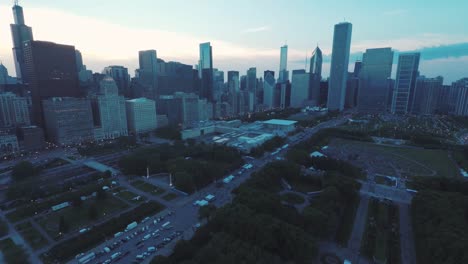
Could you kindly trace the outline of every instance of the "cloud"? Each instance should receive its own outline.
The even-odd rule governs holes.
[[[251,28],[243,30],[242,33],[255,33],[259,32],[268,31],[270,30],[270,27],[266,26],[260,26],[262,27]]]

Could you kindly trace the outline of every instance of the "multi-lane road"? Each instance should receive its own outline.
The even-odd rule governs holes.
[[[165,210],[156,215],[152,216],[143,223],[139,223],[137,227],[126,232],[122,230],[123,234],[106,242],[87,252],[84,252],[84,256],[94,253],[98,256],[88,263],[149,263],[154,255],[169,255],[177,241],[181,239],[190,239],[199,221],[198,216],[198,206],[193,205],[194,202],[201,199],[209,194],[213,194],[215,199],[212,203],[218,207],[222,206],[232,200],[232,191],[250,177],[253,172],[258,170],[266,164],[285,154],[288,149],[281,149],[276,155],[266,154],[261,158],[255,159],[252,158],[247,161],[254,167],[247,169],[241,168],[231,173],[235,176],[233,181],[220,187],[215,182],[194,194],[175,201]],[[308,138],[321,129],[336,126],[342,124],[345,119],[334,119],[320,124],[312,128],[307,128],[302,132],[288,138],[286,143],[291,146],[299,143]],[[165,229],[161,226],[169,221],[170,229]],[[78,259],[71,260],[70,263],[79,263]],[[165,218],[158,222],[156,220],[161,217]],[[145,254],[146,255],[144,259],[139,258]],[[157,248],[154,252],[151,247]]]

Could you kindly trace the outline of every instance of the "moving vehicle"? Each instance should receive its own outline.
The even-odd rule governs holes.
[[[128,224],[125,230],[126,231],[128,231],[134,229],[136,226],[137,228],[138,223],[137,222],[133,222],[129,224]]]
[[[88,253],[90,254],[84,256],[78,260],[79,263],[84,264],[89,262],[93,260],[96,256],[96,255],[93,251],[92,253]]]

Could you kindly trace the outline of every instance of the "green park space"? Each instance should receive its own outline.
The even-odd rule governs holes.
[[[4,260],[6,264],[26,264],[30,263],[28,260],[28,256],[24,249],[20,246],[16,245],[12,239],[11,238],[7,238],[7,239],[0,240],[0,250],[3,254],[3,260]]]
[[[293,205],[300,204],[301,204],[305,202],[305,199],[300,195],[293,193],[286,193],[281,195],[281,200],[290,204],[295,204]]]
[[[373,260],[377,263],[400,263],[400,257],[399,212],[395,204],[379,201],[376,199],[370,199],[369,204],[366,227],[361,245],[361,251],[363,255]]]
[[[154,195],[158,196],[163,194],[167,191],[166,190],[162,188],[149,183],[145,182],[141,180],[138,180],[131,182],[131,185],[136,188],[144,192]]]
[[[162,196],[162,200],[163,199],[167,201],[169,201],[173,200],[178,197],[178,195],[172,192],[170,192]]]
[[[340,148],[344,148],[350,154],[357,154],[362,157],[375,159],[376,162],[384,160],[395,164],[401,169],[402,173],[406,174],[409,176],[428,176],[451,177],[458,177],[459,173],[455,162],[450,158],[447,150],[435,149],[429,149],[410,147],[395,147],[384,145],[380,145],[368,142],[356,141],[341,139],[334,139],[331,145]]]
[[[48,243],[47,239],[42,236],[40,232],[28,221],[21,224],[16,225],[15,228],[28,243],[32,248],[36,250],[45,247]]]
[[[128,205],[116,198],[108,195],[100,199],[91,198],[85,201],[79,206],[74,205],[55,212],[52,212],[44,216],[37,217],[37,220],[40,226],[52,237],[56,239],[60,239],[60,233],[65,233],[72,232],[78,229],[89,227],[95,222],[108,217],[113,214],[128,208]]]

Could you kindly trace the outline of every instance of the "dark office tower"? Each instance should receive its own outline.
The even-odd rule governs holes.
[[[393,61],[393,56],[394,54],[391,48],[377,48],[375,49],[367,49],[363,55],[362,68],[359,75],[359,80],[358,109],[360,112],[373,113],[384,113],[387,109],[388,95],[389,85],[388,80],[391,76]]]
[[[352,77],[356,78],[359,77],[360,71],[361,73],[362,66],[362,62],[360,61],[356,61],[354,67],[354,69]]]
[[[320,84],[320,95],[319,106],[321,106],[325,107],[327,103],[328,99],[329,82],[328,80],[326,81],[321,81]]]
[[[119,66],[114,65],[106,67],[105,67],[102,73],[113,78],[117,85],[119,92],[120,95],[125,95],[123,96],[129,97],[130,91],[129,86],[130,88],[130,78],[128,73],[128,69],[122,66]]]
[[[27,77],[25,66],[25,62],[23,46],[23,42],[33,40],[32,28],[26,25],[25,24],[24,16],[22,7],[18,5],[17,1],[15,1],[15,4],[12,9],[13,10],[14,20],[15,23],[10,25],[13,42],[13,52],[16,71],[17,78],[19,82],[23,83],[27,83],[30,81]]]
[[[323,58],[322,56],[322,52],[318,46],[317,46],[313,53],[311,58],[310,61],[310,73],[309,90],[308,94],[312,104],[314,106],[318,105],[320,94],[320,86],[322,67]]]
[[[143,51],[139,51],[139,79],[140,83],[144,88],[145,91],[144,96],[151,99],[156,100],[159,95],[158,86],[158,75],[157,73],[158,69],[157,54],[156,50],[147,50]]]
[[[334,31],[332,55],[330,72],[328,96],[327,106],[329,110],[343,110],[345,99],[346,85],[348,70],[349,59],[352,29],[352,23],[343,22],[335,25]]]
[[[435,114],[438,105],[438,101],[440,96],[443,84],[443,77],[439,76],[435,78],[426,78],[425,76],[417,77],[414,95],[412,105],[412,113],[422,115],[431,115]]]
[[[263,98],[263,103],[266,108],[273,108],[274,106],[274,97],[275,85],[276,81],[274,75],[275,77],[275,72],[273,71],[264,71],[264,76],[263,91],[264,89]]]
[[[247,85],[247,77],[248,76],[244,75],[240,77],[240,89],[241,91],[245,91],[247,88],[246,89]]]
[[[43,100],[54,97],[79,97],[82,95],[80,91],[79,84],[78,75],[76,67],[76,61],[75,46],[63,45],[50,42],[38,41],[29,41],[23,43],[24,56],[26,75],[29,81],[32,100],[32,112],[33,122],[37,125],[44,128],[44,120],[42,102]]]
[[[289,81],[289,72],[287,69],[287,63],[288,51],[288,47],[289,46],[285,45],[281,47],[280,56],[280,65],[278,82],[284,82]]]
[[[76,64],[77,70],[79,73],[82,69],[83,71],[83,61],[81,52],[79,50],[75,50],[76,58]]]
[[[396,81],[394,91],[392,103],[392,113],[402,115],[411,112],[412,100],[413,102],[414,89],[416,82],[416,80],[419,74],[418,70],[420,58],[420,53],[405,53],[399,55],[399,59],[397,69]]]
[[[209,42],[205,43],[201,43],[200,48],[199,73],[202,80],[201,90],[200,97],[208,99],[209,103],[214,101],[214,92],[213,85],[214,87],[213,70],[213,64],[212,47]]]

